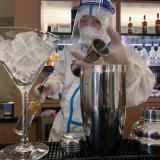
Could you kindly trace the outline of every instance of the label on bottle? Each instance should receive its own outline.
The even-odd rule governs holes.
[[[132,23],[129,23],[128,26],[128,33],[131,34],[132,32],[132,27],[133,29],[132,25],[133,27]]]
[[[147,34],[147,22],[143,22],[142,25],[142,32],[143,34]]]
[[[156,29],[155,27],[156,34],[160,34],[160,24],[156,24]]]
[[[132,31],[132,27],[128,27],[128,32],[129,34],[134,33]]]

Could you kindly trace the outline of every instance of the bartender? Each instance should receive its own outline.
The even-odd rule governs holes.
[[[48,80],[45,84],[41,95],[38,90],[39,85],[35,88],[35,92],[43,97],[44,101],[47,97],[55,99],[59,98],[59,94],[61,94],[60,104],[61,108],[54,121],[52,128],[50,132],[49,141],[59,141],[61,137],[64,133],[74,132],[83,133],[82,121],[80,107],[80,78],[73,74],[75,68],[80,68],[81,63],[87,49],[87,42],[89,42],[96,38],[103,40],[107,44],[109,44],[109,56],[105,60],[105,64],[121,64],[126,65],[126,89],[126,103],[127,107],[135,106],[141,103],[146,101],[151,94],[153,88],[155,83],[154,77],[152,73],[145,63],[134,51],[131,47],[122,45],[120,39],[119,35],[111,28],[112,16],[114,13],[114,9],[111,4],[109,0],[81,0],[78,8],[73,31],[72,36],[73,39],[79,37],[79,42],[75,45],[70,46],[64,48],[63,52],[63,57],[58,62],[55,67],[55,71],[50,76]],[[74,65],[74,69],[70,66]]]

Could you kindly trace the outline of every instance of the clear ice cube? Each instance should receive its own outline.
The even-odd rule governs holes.
[[[15,38],[16,39],[10,40],[1,40],[0,43],[0,60],[5,62],[16,79],[17,79],[25,83],[28,82],[31,77],[33,77],[33,73],[36,74],[36,73],[39,68],[44,62],[45,60],[46,62],[52,50],[52,47],[44,42],[42,39],[43,38],[38,37],[36,33],[32,32],[25,32],[23,33],[18,33]]]

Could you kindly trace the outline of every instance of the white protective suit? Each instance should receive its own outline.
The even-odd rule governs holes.
[[[73,48],[77,50],[82,53],[86,53],[86,48],[81,44],[77,44],[76,46],[70,47],[65,47],[63,51],[62,56],[59,61],[55,67],[55,70],[48,80],[48,83],[52,84],[53,92],[48,96],[55,99],[59,97],[59,93],[61,93],[61,98],[60,102],[61,110],[57,115],[54,121],[49,137],[49,141],[59,141],[61,136],[65,133],[74,132],[83,133],[82,121],[81,117],[80,104],[80,79],[72,74],[71,67],[72,62],[75,58],[70,53]],[[153,74],[143,61],[134,51],[131,47],[127,46],[126,45],[125,50],[127,54],[128,60],[130,61],[130,65],[127,70],[126,81],[127,92],[126,90],[126,106],[128,107],[137,105],[147,100],[151,93],[154,86],[155,80]],[[106,37],[102,37],[103,41]],[[108,0],[104,0],[104,2],[107,1]],[[87,7],[89,6],[87,3]]]

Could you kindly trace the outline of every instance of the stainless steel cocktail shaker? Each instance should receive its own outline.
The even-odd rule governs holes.
[[[107,44],[103,41],[100,39],[94,39],[91,44],[89,48],[87,50],[86,55],[84,59],[85,62],[92,63],[96,61],[101,57],[107,57],[109,53],[109,49]]]
[[[124,125],[125,116],[126,98],[126,70],[125,66],[121,65],[94,65],[85,63],[82,68],[81,73],[80,81],[81,87],[80,91],[81,97],[81,108],[83,123],[84,130],[87,142],[90,147],[97,151],[105,149],[111,150],[116,147],[117,147],[122,137],[122,133]]]
[[[99,59],[100,57],[104,57],[103,58],[108,56],[109,54],[109,50],[108,46],[103,40],[99,39],[94,39],[91,44],[87,50],[86,54],[83,60],[85,62],[89,63],[93,63]],[[74,75],[78,77],[80,76],[80,68],[76,66],[75,67],[73,62],[71,65],[71,70]],[[103,61],[100,62],[103,63]]]
[[[142,109],[142,110],[140,119],[136,122],[134,124],[132,128],[132,131],[130,135],[130,139],[137,141],[139,145],[139,149],[143,151],[147,151],[149,153],[160,153],[160,107],[147,107],[147,106]]]

